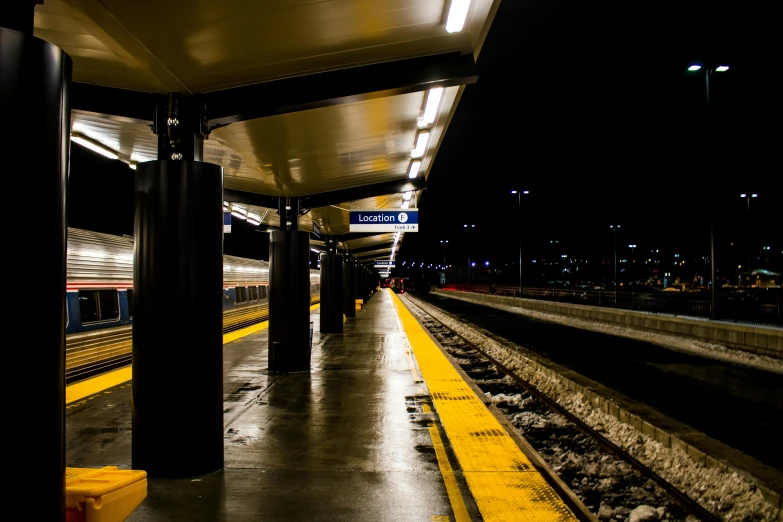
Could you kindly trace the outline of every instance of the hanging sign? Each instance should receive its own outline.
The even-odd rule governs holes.
[[[226,233],[230,233],[231,231],[231,213],[229,212],[224,211],[223,214],[223,232]]]
[[[418,232],[418,209],[399,209],[397,210],[350,210],[350,232]]]
[[[387,261],[378,260],[374,262],[374,267],[377,268],[395,268],[395,262],[393,261],[385,260]]]

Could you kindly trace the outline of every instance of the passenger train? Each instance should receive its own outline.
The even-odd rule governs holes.
[[[69,228],[67,251],[66,318],[66,381],[71,382],[96,373],[128,364],[131,360],[131,327],[133,320],[133,238]],[[225,255],[223,266],[223,333],[239,329],[268,319],[269,263]],[[311,269],[311,304],[319,303],[320,294],[320,271]]]

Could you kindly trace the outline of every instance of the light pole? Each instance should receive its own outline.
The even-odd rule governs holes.
[[[749,288],[753,287],[752,286],[751,260],[752,254],[752,231],[750,219],[750,202],[752,198],[757,198],[759,194],[753,193],[743,193],[739,196],[746,199],[747,203],[747,214],[749,235],[748,242],[748,278]]]
[[[718,314],[715,255],[714,228],[714,211],[711,217],[710,230],[710,253],[711,273],[710,314],[712,319],[716,318]],[[711,110],[710,97],[710,77],[712,72],[724,73],[731,68],[727,65],[719,65],[717,66],[705,66],[705,82],[706,104],[707,113],[709,114]],[[689,72],[693,73],[702,69],[702,64],[691,64],[688,68]]]
[[[613,240],[614,262],[614,299],[616,305],[617,299],[617,264],[616,241],[616,231],[621,225],[610,225],[610,227],[613,231]]]
[[[513,189],[511,192],[512,196],[514,194],[518,195],[518,233],[519,255],[519,277],[520,297],[524,296],[523,295],[522,270],[522,230],[521,207],[521,195],[525,195],[529,194],[529,190],[518,191]]]
[[[469,233],[471,229],[475,228],[475,224],[465,224],[462,226],[468,230],[468,285],[472,284],[471,269],[470,245],[470,235]]]

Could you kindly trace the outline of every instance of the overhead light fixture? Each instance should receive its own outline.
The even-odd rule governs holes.
[[[245,209],[239,206],[232,204],[231,209],[233,210],[232,211],[240,213],[243,217],[244,219],[247,215],[248,211]]]
[[[128,163],[129,168],[135,171],[136,169],[136,163]]]
[[[425,126],[433,123],[436,119],[439,106],[443,91],[443,87],[439,87],[428,90],[428,93],[423,116],[421,122]]]
[[[411,199],[412,197],[412,191],[408,191],[403,194],[403,199],[407,201]]]
[[[408,209],[410,205],[410,201],[404,201],[401,206],[401,208],[406,209]]]
[[[688,67],[688,71],[696,71],[701,69],[701,65],[697,65],[695,64]]]
[[[716,69],[717,72],[724,72],[728,70],[729,70],[730,67],[729,66],[721,65],[722,66],[718,66]]]
[[[245,220],[249,223],[253,225],[257,226],[261,224],[260,221],[258,221],[249,217]]]
[[[72,135],[71,140],[108,158],[115,160],[119,158],[118,154],[111,150],[92,141],[86,139],[80,136]]]
[[[232,216],[245,220],[246,218],[246,216],[238,212],[234,211],[232,211],[231,214]]]
[[[261,217],[257,214],[249,212],[247,213],[247,217],[250,221],[250,219],[261,222]]]
[[[414,149],[411,153],[411,158],[421,158],[425,153],[427,149],[428,140],[430,135],[430,131],[420,131],[417,135]]]
[[[416,178],[420,170],[421,166],[421,161],[419,160],[415,160],[417,161],[412,161],[409,167],[409,178],[411,179]]]
[[[452,0],[446,24],[446,31],[449,33],[459,32],[463,29],[470,4],[470,0]]]

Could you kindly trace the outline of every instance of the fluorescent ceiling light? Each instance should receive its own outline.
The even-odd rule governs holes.
[[[421,158],[425,153],[427,149],[428,140],[430,135],[429,131],[422,131],[417,134],[417,136],[414,150],[410,153],[412,158]]]
[[[404,201],[401,206],[401,208],[405,209],[409,208],[410,202],[411,201]]]
[[[717,72],[724,72],[728,70],[729,70],[729,66],[721,65],[720,67],[719,65],[716,69]]]
[[[233,211],[232,210],[231,215],[243,220],[246,219],[246,216],[238,212]]]
[[[420,170],[421,166],[421,161],[418,160],[416,161],[411,162],[409,169],[409,178],[411,179],[416,178]]]
[[[696,71],[701,69],[701,66],[699,65],[692,65],[688,67],[689,72],[690,71]]]
[[[249,223],[256,226],[260,225],[260,222],[256,220],[249,217],[245,220]]]
[[[239,213],[243,216],[244,219],[247,214],[247,210],[243,208],[236,205],[232,205],[232,211]]]
[[[452,0],[446,24],[446,28],[447,32],[452,33],[458,32],[462,30],[464,25],[470,4],[470,0]]]
[[[406,200],[406,201],[411,199],[412,195],[412,191],[408,191],[403,194],[403,199]]]
[[[135,172],[136,168],[136,164],[134,163],[129,163],[128,165],[130,169],[134,170]]]
[[[435,121],[439,105],[443,92],[443,87],[438,87],[429,90],[426,101],[424,114],[421,122],[425,125],[430,125]]]
[[[249,220],[253,219],[252,220],[260,222],[261,221],[261,217],[257,214],[249,212],[247,214],[247,219]]]
[[[81,137],[72,135],[71,140],[108,158],[116,160],[119,156],[113,151],[95,143],[87,140]]]

